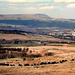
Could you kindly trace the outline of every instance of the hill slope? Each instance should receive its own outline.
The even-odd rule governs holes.
[[[17,29],[21,29],[22,31],[22,29],[31,28],[44,28],[51,27],[64,28],[71,28],[71,29],[75,28],[75,20],[69,19],[58,19],[52,18],[44,14],[13,14],[15,15],[11,14],[13,15],[0,15],[0,28],[3,29],[5,28],[10,29],[15,29],[13,28]]]
[[[34,19],[39,20],[45,20],[52,19],[52,18],[44,14],[12,14],[10,15],[0,15],[0,20],[13,20],[11,19],[18,20],[31,20],[29,19],[33,20],[32,19],[36,20]]]

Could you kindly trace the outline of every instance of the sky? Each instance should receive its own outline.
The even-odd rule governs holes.
[[[39,14],[37,13],[41,14],[45,14],[51,17],[56,18],[72,19],[75,19],[75,0],[0,0],[0,14]]]

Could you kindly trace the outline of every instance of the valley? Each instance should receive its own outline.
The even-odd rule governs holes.
[[[13,14],[9,15],[0,15],[0,75],[75,75],[75,25],[75,20],[73,19],[66,19],[54,18],[47,16],[49,15],[41,14]]]

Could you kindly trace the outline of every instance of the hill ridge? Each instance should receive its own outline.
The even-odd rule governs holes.
[[[36,14],[16,14],[18,15],[14,14],[2,15],[0,15],[0,28],[3,28],[1,29],[5,28],[10,29],[8,28],[14,29],[15,28],[19,29],[20,27],[20,29],[31,28],[42,28],[53,27],[57,27],[61,29],[62,28],[69,28],[74,29],[75,27],[75,20],[71,19],[62,19],[58,18],[60,19],[56,18],[54,18],[47,16],[49,15],[43,14],[38,14],[40,13]]]

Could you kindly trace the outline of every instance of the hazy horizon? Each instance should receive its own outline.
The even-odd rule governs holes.
[[[0,13],[1,15],[8,14],[36,14],[40,13],[41,14],[45,14],[53,18],[58,18],[71,19],[75,19],[75,14],[74,16],[75,10],[75,0],[65,0],[67,1],[63,0],[0,0]]]

